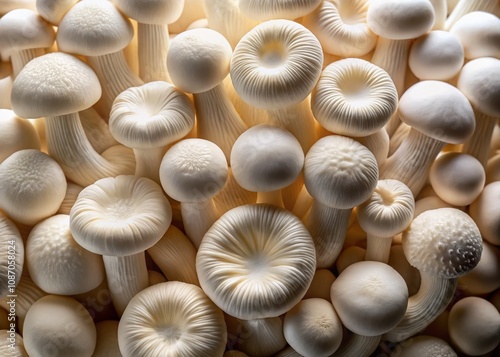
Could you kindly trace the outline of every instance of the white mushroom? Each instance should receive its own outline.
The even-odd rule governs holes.
[[[461,290],[468,294],[475,295],[479,295],[488,294],[500,288],[500,248],[491,244],[486,241],[483,241],[483,249],[480,261],[477,266],[466,275],[459,277],[458,283]]]
[[[409,339],[402,342],[391,352],[391,357],[419,357],[423,356],[432,357],[457,357],[456,353],[450,345],[445,341],[436,337],[424,335],[420,335],[418,336],[409,338]]]
[[[41,146],[39,137],[33,125],[27,120],[19,118],[11,109],[0,109],[0,163],[13,153],[25,149],[33,149],[40,150]]]
[[[76,4],[79,0],[36,0],[36,9],[39,15],[47,21],[54,25],[58,26],[62,18],[70,8]]]
[[[302,16],[306,15],[311,12],[320,4],[321,0],[277,0],[270,2],[263,0],[238,0],[239,7],[244,15],[257,20],[262,21],[274,19],[286,19],[293,20]]]
[[[499,205],[500,199],[500,182],[496,181],[486,185],[479,196],[470,206],[469,214],[473,218],[480,230],[483,238],[490,243],[494,245],[500,245],[500,209]]]
[[[0,211],[0,262],[0,297],[4,297],[8,295],[13,295],[22,275],[24,262],[24,244],[20,232],[14,223]]]
[[[446,20],[444,30],[450,30],[456,22],[467,14],[473,12],[478,11],[482,11],[492,13],[496,10],[498,10],[498,0],[477,0],[473,1],[467,0],[458,0],[458,1],[450,13]]]

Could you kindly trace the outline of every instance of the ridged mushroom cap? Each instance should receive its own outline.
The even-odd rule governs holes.
[[[368,199],[377,185],[379,172],[375,157],[367,148],[353,139],[337,135],[330,135],[320,139],[314,144],[306,155],[304,169],[304,181],[308,191],[313,197],[326,206],[343,209],[352,208],[362,203]]]
[[[356,137],[370,135],[381,129],[389,120],[396,110],[398,102],[398,96],[395,85],[388,73],[381,68],[365,60],[354,58],[349,58],[334,62],[325,68],[311,96],[311,109],[317,121],[326,129],[337,134]]]
[[[0,259],[0,297],[4,297],[10,294],[9,288],[13,283],[9,281],[13,273],[14,275],[14,287],[19,283],[23,270],[24,260],[25,256],[24,243],[21,235],[17,227],[4,213],[0,211],[0,249],[1,254]],[[12,269],[12,265],[8,262],[14,260],[14,269]],[[14,255],[16,259],[10,259],[8,255]]]
[[[109,128],[111,133],[116,140],[126,146],[139,149],[150,149],[165,146],[187,135],[194,125],[194,107],[187,95],[169,83],[160,81],[153,81],[138,87],[131,87],[120,93],[115,99],[112,106],[109,119]]]
[[[128,17],[142,23],[146,24],[161,25],[173,23],[180,17],[184,8],[185,0],[112,0],[116,7]]]
[[[287,20],[270,20],[257,25],[242,38],[235,48],[231,61],[231,79],[236,91],[244,101],[258,108],[267,109],[277,109],[301,102],[307,97],[314,87],[322,71],[323,59],[323,52],[320,44],[316,37],[305,27],[295,22]]]
[[[482,239],[478,227],[469,215],[455,208],[440,208],[426,211],[418,215],[404,233],[402,242],[405,255],[409,263],[420,271],[443,278],[449,279],[458,277],[472,270],[479,262],[482,251]]]
[[[170,225],[172,217],[172,211],[168,199],[164,196],[160,186],[150,179],[134,176],[123,175],[115,177],[103,178],[82,190],[70,212],[70,222],[71,232],[75,240],[86,249],[97,254],[112,256],[126,256],[141,252],[149,248],[159,241]]]
[[[89,108],[98,101],[102,93],[99,81],[93,70],[85,63],[73,56],[60,52],[54,52],[35,58],[24,67],[14,81],[11,94],[12,108],[17,115],[24,118],[33,118],[71,114]]]
[[[246,16],[256,20],[262,21],[274,19],[286,19],[293,20],[302,16],[306,15],[314,10],[321,2],[321,0],[275,0],[271,1],[261,0],[238,0],[239,10]]]
[[[316,255],[313,241],[309,233],[301,221],[288,211],[269,205],[253,204],[237,207],[227,212],[218,219],[206,233],[199,248],[196,260],[196,265],[201,287],[215,304],[228,314],[237,318],[247,320],[279,316],[289,310],[302,299],[312,280],[316,266]]]

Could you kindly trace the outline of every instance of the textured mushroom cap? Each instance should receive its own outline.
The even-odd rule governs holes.
[[[150,179],[141,177],[121,175],[114,178],[110,177],[101,179],[82,190],[70,212],[70,228],[75,240],[86,249],[97,254],[112,256],[124,256],[139,253],[149,248],[159,241],[170,225],[172,217],[172,211],[168,199],[164,196],[160,186]]]
[[[484,187],[483,190],[479,196],[470,206],[469,214],[474,220],[479,228],[484,239],[485,239],[492,244],[496,245],[500,245],[500,182],[496,181],[489,184]]]
[[[500,288],[500,247],[492,245],[487,241],[483,241],[483,249],[480,261],[476,267],[467,274],[458,279],[458,283],[462,291],[469,295],[479,295],[492,293]]]
[[[268,125],[262,124],[253,127],[247,130],[239,136],[232,147],[230,159],[232,172],[239,185],[245,189],[254,192],[267,192],[281,189],[293,183],[301,172],[304,162],[304,154],[298,140],[289,132],[285,129]]]
[[[58,46],[61,51],[87,56],[98,56],[120,51],[131,41],[134,32],[131,22],[119,12],[117,8],[109,1],[95,0],[85,0],[77,3],[70,9],[62,19],[59,25],[57,33],[57,40]]]
[[[180,141],[171,147],[164,156],[160,168],[160,178],[161,184],[167,195],[180,202],[201,202],[210,199],[222,190],[228,178],[228,165],[224,154],[220,148],[215,144],[207,140],[196,138],[191,138]]]
[[[431,357],[457,357],[457,355],[453,349],[448,343],[441,339],[433,336],[419,335],[411,338],[403,342],[395,349],[391,355],[391,357],[420,357],[424,356]]]
[[[41,146],[39,137],[35,128],[29,121],[18,117],[11,109],[0,109],[0,125],[2,129],[0,132],[0,163],[13,153],[25,149],[34,149],[39,150]]]
[[[328,130],[337,134],[349,136],[365,136],[373,134],[385,125],[396,110],[398,102],[398,95],[395,85],[388,73],[379,67],[365,60],[354,58],[350,58],[333,62],[324,69],[311,97],[311,108],[315,117],[322,126]]]
[[[138,87],[131,87],[120,93],[113,102],[109,119],[109,128],[111,133],[116,140],[126,146],[139,149],[150,149],[165,146],[187,135],[194,125],[194,107],[187,95],[169,83],[160,81],[153,81]]]
[[[483,57],[493,57],[500,58],[500,19],[496,16],[488,12],[480,11],[474,11],[463,16],[448,30],[459,38],[464,48],[465,58],[472,59]]]
[[[467,273],[477,265],[480,259],[482,251],[482,238],[477,226],[469,215],[455,208],[440,208],[423,212],[415,218],[408,229],[403,234],[402,242],[405,255],[409,263],[421,271],[429,274],[448,279],[457,277]]]
[[[305,27],[295,22],[287,20],[270,20],[256,26],[243,37],[237,45],[231,59],[231,77],[235,90],[244,101],[258,108],[267,109],[277,109],[301,102],[307,97],[314,87],[321,74],[323,62],[323,52],[320,44],[316,37]]]
[[[426,0],[371,0],[367,14],[367,24],[373,32],[382,37],[393,40],[403,40],[416,38],[430,31],[434,23],[434,10],[430,1]]]
[[[354,333],[364,336],[377,336],[391,330],[402,320],[406,312],[408,301],[408,290],[404,279],[391,267],[384,263],[373,261],[361,261],[353,264],[346,268],[337,278],[331,286],[331,301],[344,326]]]
[[[172,81],[177,87],[186,92],[197,93],[206,92],[222,82],[229,72],[229,67],[232,54],[232,49],[229,43],[222,34],[214,30],[206,28],[198,28],[185,31],[179,34],[170,42],[167,59],[167,68]]]
[[[137,356],[222,356],[225,349],[227,333],[226,326],[222,312],[215,306],[200,288],[194,285],[176,281],[157,284],[143,290],[133,297],[127,306],[120,320],[118,330],[118,339],[120,351],[124,357]]]
[[[415,129],[430,137],[443,142],[455,144],[461,144],[471,136],[475,128],[475,117],[471,105],[465,96],[455,87],[447,83],[438,81],[429,80],[416,83],[404,92],[400,99],[398,109],[398,113],[401,120]]]
[[[39,15],[47,21],[55,25],[58,25],[63,17],[69,9],[75,5],[79,0],[36,0],[36,8]]]
[[[500,60],[495,58],[487,57],[472,60],[464,65],[460,73],[457,84],[457,88],[461,90],[476,109],[485,114],[495,117],[500,117]]]
[[[22,274],[25,255],[24,245],[22,237],[17,227],[4,213],[0,211],[0,282],[0,297],[4,297],[10,293],[8,289],[13,284],[9,281],[14,273],[15,286],[19,283]],[[8,262],[14,260],[15,269],[12,269],[12,265]],[[10,259],[9,256],[14,255],[16,259]]]
[[[262,21],[274,19],[286,19],[293,20],[302,16],[306,15],[314,10],[321,2],[321,0],[275,0],[271,1],[263,0],[238,0],[238,5],[241,12],[246,16],[256,20]]]
[[[0,166],[0,207],[15,221],[23,224],[32,225],[56,213],[65,196],[67,184],[63,171],[56,161],[46,154],[36,150],[29,149],[16,152],[3,161]]]
[[[415,76],[421,80],[448,80],[455,76],[462,68],[464,61],[464,49],[458,37],[451,33],[446,31],[436,30],[438,31],[432,31],[417,39],[412,45],[408,60],[408,65]]]
[[[379,180],[377,186],[369,199],[357,207],[357,215],[358,221],[363,230],[370,234],[381,237],[391,237],[401,232],[409,226],[413,219],[415,208],[415,201],[411,190],[403,183],[397,180],[387,179],[385,180]]]
[[[22,50],[40,48],[47,48],[52,46],[55,40],[55,32],[52,26],[49,24],[34,11],[26,9],[16,9],[9,12],[0,18],[0,53],[2,61],[8,61],[13,53]]]
[[[285,314],[283,330],[286,340],[294,350],[304,356],[327,357],[337,350],[341,343],[343,334],[342,329],[342,324],[332,305],[329,301],[319,298],[312,298],[301,301]]]
[[[196,266],[201,286],[212,301],[226,313],[237,318],[246,320],[279,316],[289,310],[300,301],[306,292],[312,280],[316,266],[316,255],[313,241],[309,233],[301,221],[288,211],[269,205],[254,204],[237,207],[227,212],[218,219],[206,233],[199,248],[196,260]]]
[[[94,323],[90,315],[83,305],[73,298],[54,295],[47,295],[37,300],[29,309],[26,315],[23,326],[23,339],[26,350],[29,356],[39,356],[41,352],[46,351],[52,354],[56,350],[56,355],[78,357],[91,357],[96,345],[96,331]]]
[[[128,17],[137,21],[140,23],[149,24],[161,25],[173,23],[181,16],[184,6],[185,0],[112,0],[116,7]]]
[[[450,204],[457,206],[467,206],[473,202],[479,195],[483,189],[485,183],[486,177],[484,168],[478,160],[472,156],[467,154],[454,152],[450,152],[442,155],[435,160],[431,168],[429,175],[430,182],[434,190],[439,197]]]
[[[314,144],[306,155],[304,169],[304,182],[309,193],[321,203],[330,207],[343,209],[352,208],[362,203],[368,199],[376,187],[379,173],[376,159],[367,148],[351,138],[335,135],[330,135],[320,139]]]
[[[44,220],[36,225],[30,232],[26,245],[26,259],[31,278],[41,289],[50,294],[65,295],[73,295],[85,293],[97,287],[103,280],[105,276],[103,262],[101,256],[92,253],[84,249],[73,239],[70,229],[70,215],[55,215]],[[67,262],[71,262],[70,268]]]
[[[101,88],[98,78],[92,69],[82,61],[68,54],[60,52],[54,52],[35,58],[24,67],[14,81],[11,94],[12,108],[17,115],[24,118],[34,118],[69,114],[89,108],[98,101],[101,96]]]

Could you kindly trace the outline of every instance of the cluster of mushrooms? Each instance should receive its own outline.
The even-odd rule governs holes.
[[[500,1],[487,0],[0,0],[0,356],[264,357],[397,356],[499,356],[500,335],[500,66]]]

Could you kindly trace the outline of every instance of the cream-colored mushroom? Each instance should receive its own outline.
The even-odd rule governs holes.
[[[298,1],[294,0],[277,0],[273,2],[269,2],[264,0],[238,0],[238,4],[240,9],[244,15],[257,20],[262,21],[274,19],[287,19],[292,20],[306,15],[311,12],[320,4],[321,0],[302,0]]]
[[[0,109],[0,163],[13,153],[25,149],[33,149],[40,150],[41,146],[40,140],[34,126],[27,120],[19,118],[11,109]]]
[[[494,245],[500,245],[500,211],[499,207],[500,189],[500,182],[496,181],[489,184],[484,187],[481,193],[475,201],[470,206],[469,213],[476,223],[480,230],[483,238],[490,243]]]
[[[13,295],[17,285],[20,281],[23,270],[24,260],[24,243],[20,233],[16,226],[5,214],[0,211],[0,244],[1,248],[0,255],[0,297],[4,297],[8,295]]]

